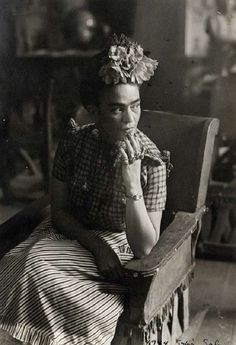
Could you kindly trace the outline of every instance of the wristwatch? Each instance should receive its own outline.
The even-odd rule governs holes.
[[[133,201],[137,201],[143,198],[143,195],[142,194],[138,194],[130,195],[126,194],[126,197],[135,200]]]

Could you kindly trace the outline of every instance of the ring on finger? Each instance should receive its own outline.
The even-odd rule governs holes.
[[[141,157],[141,151],[137,151],[135,154],[136,159],[140,159]]]
[[[132,159],[135,155],[134,149],[133,148],[129,140],[127,139],[129,138],[125,138],[126,145],[127,147],[127,151],[126,153],[130,160],[132,160]]]
[[[129,160],[130,164],[133,164],[136,159],[137,159],[136,156],[132,156]]]

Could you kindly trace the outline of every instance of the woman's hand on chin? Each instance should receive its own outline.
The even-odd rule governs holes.
[[[127,194],[133,194],[142,193],[141,182],[140,175],[141,177],[141,150],[139,142],[134,135],[128,135],[124,140],[126,146],[126,150],[121,146],[122,166],[122,173],[124,182],[126,189]]]

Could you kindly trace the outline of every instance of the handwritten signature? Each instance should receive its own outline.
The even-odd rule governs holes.
[[[215,341],[210,341],[209,339],[205,338],[202,341],[202,345],[223,345],[220,341],[219,339],[213,340]],[[163,341],[152,340],[148,341],[147,345],[170,345],[168,341]],[[195,339],[193,339],[189,341],[184,341],[178,340],[177,339],[176,344],[181,345],[195,345],[194,340]]]

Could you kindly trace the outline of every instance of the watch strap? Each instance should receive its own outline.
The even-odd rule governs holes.
[[[137,201],[143,198],[143,194],[136,194],[132,195],[126,194],[126,197],[135,200],[133,201]]]

